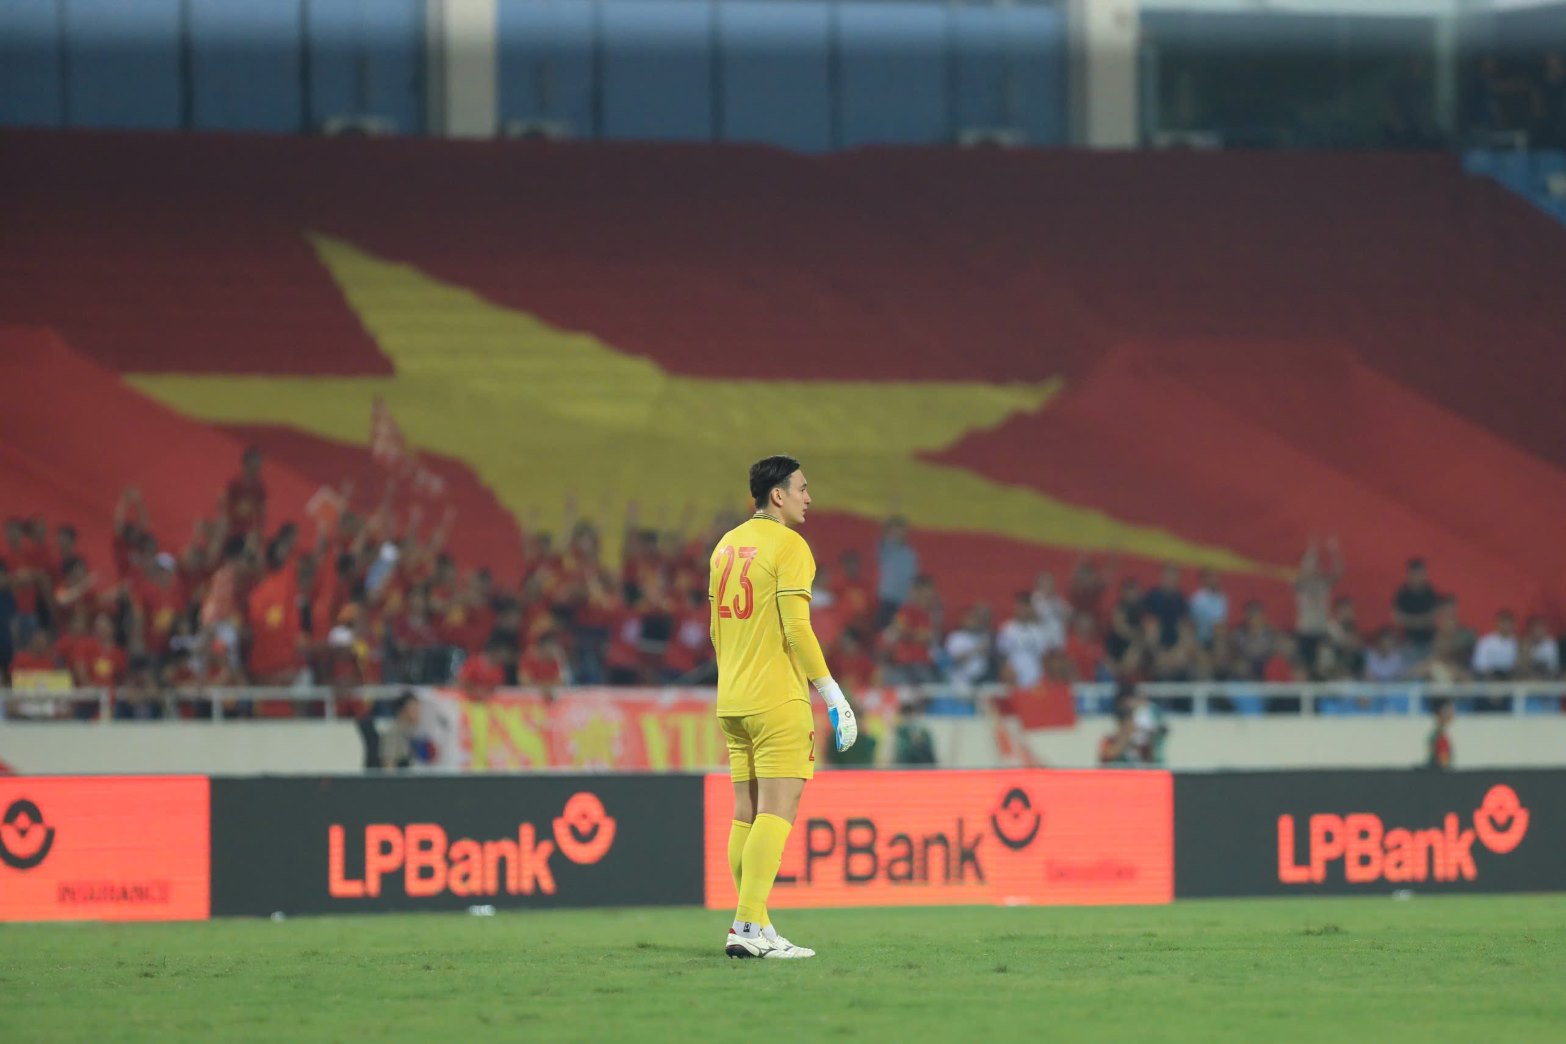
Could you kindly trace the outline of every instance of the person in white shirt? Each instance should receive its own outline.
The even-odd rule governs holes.
[[[964,685],[976,685],[985,680],[990,673],[994,642],[991,626],[991,613],[988,606],[978,605],[969,610],[961,627],[946,636],[945,648],[950,661],[948,673],[952,682]]]
[[[1043,659],[1048,648],[1049,636],[1043,624],[1038,621],[1029,592],[1021,592],[1016,597],[1013,617],[1001,627],[997,640],[998,650],[1005,659],[1013,683],[1018,687],[1027,688],[1037,685],[1043,678]]]
[[[1547,621],[1542,617],[1536,616],[1529,619],[1527,633],[1523,643],[1523,667],[1535,678],[1556,678],[1560,673],[1560,650],[1556,639],[1549,631]]]
[[[1051,651],[1064,648],[1067,637],[1067,630],[1072,614],[1071,606],[1065,598],[1059,595],[1055,578],[1050,572],[1039,572],[1032,594],[1032,602],[1037,620],[1045,629],[1047,640],[1046,654]]]
[[[1226,593],[1221,589],[1217,572],[1211,568],[1204,568],[1200,574],[1200,586],[1189,598],[1190,614],[1196,625],[1198,638],[1204,645],[1211,642],[1216,624],[1228,622],[1228,601]]]
[[[1496,630],[1481,637],[1474,648],[1471,664],[1471,669],[1477,678],[1510,678],[1515,674],[1518,666],[1519,644],[1515,628],[1515,616],[1510,610],[1502,610],[1496,616]]]

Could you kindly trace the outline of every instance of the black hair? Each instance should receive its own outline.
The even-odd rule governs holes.
[[[1438,715],[1445,709],[1452,706],[1452,702],[1450,698],[1443,697],[1432,700],[1431,705],[1431,714]]]
[[[396,713],[400,714],[409,704],[416,703],[418,699],[417,695],[413,690],[409,689],[403,691],[396,701],[394,705]]]
[[[1408,559],[1406,565],[1408,569],[1420,568],[1421,569],[1426,568],[1426,563],[1424,557],[1416,556]]]
[[[791,475],[801,467],[800,462],[791,456],[780,454],[763,458],[752,465],[749,472],[749,488],[758,510],[764,510],[769,504],[771,490],[778,488],[787,488]]]

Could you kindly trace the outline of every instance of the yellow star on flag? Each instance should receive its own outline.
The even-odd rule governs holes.
[[[919,454],[947,449],[971,432],[993,428],[1014,415],[1043,409],[1063,386],[1059,380],[1008,384],[950,381],[763,380],[678,376],[583,332],[567,331],[396,262],[374,257],[341,240],[315,235],[315,251],[396,372],[388,377],[138,375],[131,383],[186,415],[218,423],[285,425],[348,444],[367,445],[373,401],[384,397],[412,446],[463,460],[518,520],[541,505],[555,506],[585,490],[603,491],[617,514],[633,501],[698,505],[743,496],[748,464],[770,452],[790,452],[804,461],[818,509],[880,519],[895,508],[924,530],[977,532],[1070,549],[1110,550],[1229,570],[1272,571],[1225,549],[1190,542],[1157,527],[1134,525],[1034,490],[997,482],[956,466],[920,460]],[[614,560],[620,533],[604,532],[605,551]]]

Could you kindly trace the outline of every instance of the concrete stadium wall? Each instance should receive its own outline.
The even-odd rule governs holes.
[[[1358,768],[1401,768],[1423,763],[1430,721],[1422,716],[1379,718],[1236,718],[1172,719],[1165,749],[1166,767],[1175,770]],[[1566,767],[1566,717],[1508,717],[1459,717],[1450,730],[1459,768]],[[1071,729],[1035,731],[1027,737],[1031,751],[1041,764],[1061,768],[1095,767],[1099,741],[1112,727],[1107,718],[1084,718]],[[940,763],[953,766],[991,767],[999,764],[993,725],[982,719],[931,719],[930,724]]]
[[[352,722],[310,722],[162,723],[6,723],[0,726],[0,760],[21,774],[111,773],[285,774],[342,774],[360,771],[362,744]],[[1165,751],[1168,768],[1181,771],[1343,768],[1402,768],[1422,763],[1429,721],[1421,717],[1367,719],[1173,719]],[[1459,768],[1566,767],[1566,717],[1459,718],[1451,733]],[[931,718],[929,722],[941,766],[979,768],[1003,767],[992,724],[986,719]],[[1095,767],[1099,740],[1110,728],[1107,718],[1086,718],[1070,729],[1038,731],[1026,738],[1037,761],[1051,768]]]
[[[363,745],[353,723],[345,721],[243,722],[220,724],[189,722],[151,723],[0,723],[0,760],[18,774],[180,773],[211,774],[357,773],[363,765]]]

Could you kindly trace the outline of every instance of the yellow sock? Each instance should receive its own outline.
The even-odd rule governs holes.
[[[741,872],[743,852],[745,844],[751,829],[751,824],[733,819],[727,848],[728,860],[736,890],[740,887],[742,876]]]
[[[755,818],[743,847],[741,883],[735,920],[765,925],[767,900],[779,869],[784,848],[792,825],[780,817],[767,813],[761,813]]]
[[[732,819],[731,824],[731,832],[728,844],[728,860],[736,890],[739,890],[742,879],[742,865],[744,848],[751,829],[751,824]],[[769,915],[764,908],[759,922],[764,928],[771,924]]]

